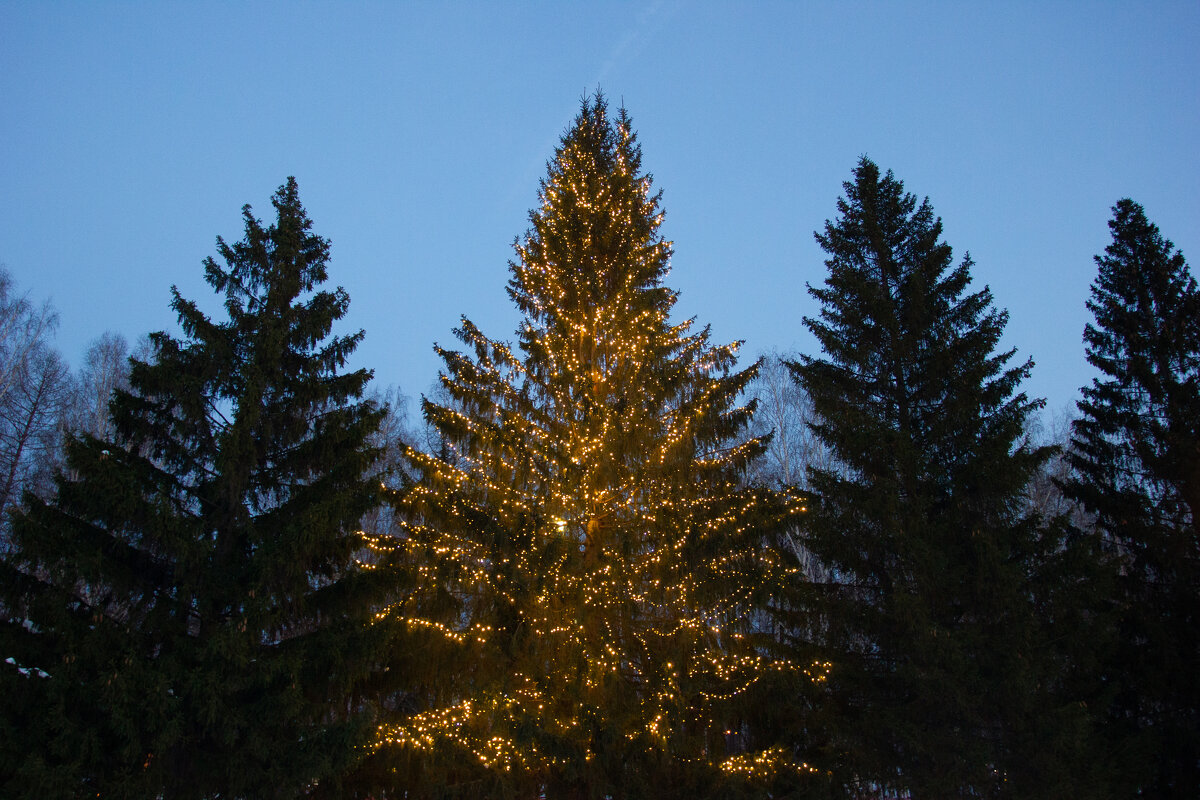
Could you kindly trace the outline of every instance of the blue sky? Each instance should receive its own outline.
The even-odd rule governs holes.
[[[824,279],[823,257],[811,235],[835,212],[841,184],[864,153],[931,201],[957,254],[970,250],[977,285],[988,284],[1010,317],[1006,343],[1038,363],[1026,391],[1061,409],[1091,377],[1081,345],[1085,301],[1114,201],[1132,196],[1193,263],[1200,246],[1200,3],[491,3],[57,3],[0,1],[0,261],[34,299],[50,298],[61,315],[57,346],[77,365],[90,340],[109,329],[133,338],[155,329],[177,330],[168,306],[170,285],[216,309],[200,268],[218,236],[240,239],[242,204],[269,218],[271,192],[293,174],[317,231],[334,242],[330,278],[353,298],[347,325],[368,333],[355,361],[412,397],[429,390],[439,366],[431,344],[453,344],[452,329],[464,313],[494,337],[509,339],[518,319],[504,292],[512,240],[524,232],[546,161],[584,94],[598,86],[630,110],[667,213],[664,232],[676,245],[669,285],[681,291],[678,313],[712,325],[717,340],[745,339],[748,358],[763,349],[814,351],[800,318],[817,311],[803,285]]]

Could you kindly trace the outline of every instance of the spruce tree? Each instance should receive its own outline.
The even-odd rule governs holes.
[[[245,237],[234,245],[216,240],[224,264],[205,260],[205,279],[224,299],[225,320],[212,319],[173,289],[173,302],[184,336],[153,334],[153,359],[132,362],[128,391],[118,391],[111,405],[113,435],[106,441],[84,434],[67,443],[67,469],[49,502],[28,498],[29,508],[14,519],[14,548],[3,564],[4,647],[26,673],[6,676],[10,697],[38,697],[4,715],[5,796],[294,797],[346,767],[373,726],[351,691],[372,657],[371,576],[354,565],[363,545],[356,523],[381,497],[375,449],[366,444],[384,412],[361,397],[371,373],[342,369],[363,333],[333,336],[330,329],[348,310],[345,291],[324,289],[330,243],[313,233],[292,178],[273,197],[276,221],[267,228],[244,207]]]
[[[1163,236],[1137,203],[1125,198],[1115,205],[1109,226],[1113,242],[1095,259],[1099,270],[1087,305],[1096,320],[1084,330],[1088,361],[1101,373],[1082,393],[1069,459],[1076,472],[1064,490],[1094,517],[1095,527],[1112,557],[1116,645],[1102,666],[1111,697],[1104,722],[1111,748],[1105,758],[1116,765],[1117,789],[1126,796],[1194,797],[1200,794],[1200,635],[1200,429],[1200,292],[1182,254]]]
[[[838,202],[839,216],[815,236],[828,258],[825,284],[808,290],[820,304],[819,318],[803,320],[822,346],[823,357],[804,356],[789,366],[814,405],[816,435],[832,450],[834,468],[809,468],[810,484],[818,498],[808,519],[807,546],[831,573],[829,582],[805,587],[811,611],[824,620],[806,632],[829,652],[831,696],[837,708],[827,724],[841,782],[856,791],[906,790],[916,797],[978,796],[1008,789],[1020,796],[1022,719],[1040,702],[1032,690],[1036,641],[1030,577],[1039,540],[1036,526],[1022,514],[1025,485],[1047,455],[1022,443],[1028,417],[1040,404],[1017,391],[1032,362],[1010,365],[1014,351],[996,351],[1008,316],[993,306],[990,290],[970,291],[972,260],[967,256],[956,264],[928,199],[919,204],[894,177],[863,157]]]
[[[522,314],[516,347],[488,338],[466,318],[456,332],[468,351],[440,350],[447,403],[424,402],[424,413],[444,442],[439,454],[408,453],[419,480],[399,502],[408,522],[407,547],[429,556],[423,569],[435,591],[397,603],[388,613],[429,634],[431,659],[437,640],[462,646],[447,662],[455,678],[431,683],[422,697],[380,729],[379,758],[420,759],[446,790],[472,796],[544,793],[548,797],[706,797],[776,769],[809,771],[787,752],[747,738],[739,706],[771,677],[801,674],[793,665],[765,656],[747,619],[782,565],[762,544],[764,532],[799,508],[774,495],[738,484],[747,464],[764,447],[758,439],[738,439],[753,410],[736,402],[755,369],[735,370],[736,345],[713,346],[707,329],[668,320],[677,294],[663,284],[672,247],[658,233],[663,216],[626,111],[611,116],[602,95],[587,99],[550,161],[528,232],[516,244],[508,292]]]

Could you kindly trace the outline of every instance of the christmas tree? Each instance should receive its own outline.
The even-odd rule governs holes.
[[[1096,320],[1085,329],[1088,360],[1101,373],[1083,393],[1069,458],[1075,473],[1063,488],[1091,514],[1105,549],[1112,555],[1114,592],[1108,597],[1115,622],[1116,646],[1102,665],[1110,694],[1104,729],[1119,791],[1128,796],[1193,797],[1200,793],[1200,694],[1195,676],[1200,673],[1200,515],[1200,297],[1183,255],[1164,237],[1138,204],[1124,198],[1113,207],[1112,241],[1096,262],[1099,268],[1088,305]]]
[[[763,541],[780,521],[800,512],[800,504],[738,483],[747,465],[764,448],[761,439],[739,438],[753,410],[736,401],[755,369],[735,370],[736,345],[712,346],[708,330],[668,319],[677,294],[663,284],[672,248],[659,234],[663,214],[626,111],[611,116],[602,95],[587,100],[556,151],[511,269],[508,293],[522,314],[516,347],[488,338],[465,318],[456,332],[468,351],[439,350],[447,366],[441,378],[449,403],[424,403],[424,414],[443,439],[441,453],[408,452],[418,480],[398,501],[408,523],[404,548],[419,558],[430,591],[405,597],[380,615],[427,633],[431,661],[440,649],[454,680],[432,678],[407,711],[380,727],[379,758],[417,759],[465,794],[510,791],[561,797],[705,795],[748,776],[778,769],[809,771],[787,752],[749,739],[738,710],[766,677],[801,674],[793,664],[764,656],[750,614],[785,568]]]
[[[343,769],[357,756],[356,746],[374,728],[351,692],[372,654],[371,575],[354,565],[363,544],[356,523],[381,497],[380,481],[372,472],[377,453],[367,442],[383,411],[360,399],[370,372],[341,370],[362,335],[330,336],[332,325],[348,311],[346,292],[323,290],[330,243],[314,234],[291,178],[273,197],[277,220],[266,228],[245,208],[245,239],[231,245],[217,238],[224,265],[205,260],[206,280],[224,299],[225,321],[215,320],[172,290],[184,339],[155,333],[153,359],[132,364],[128,391],[118,391],[111,407],[114,435],[106,442],[84,434],[68,443],[67,474],[48,503],[29,498],[29,508],[14,520],[14,549],[3,563],[3,643],[25,674],[5,673],[11,696],[36,697],[42,708],[20,706],[5,716],[4,761],[7,796],[293,797]]]
[[[1019,790],[1039,696],[1033,689],[1038,673],[1032,583],[1040,542],[1037,527],[1023,514],[1025,486],[1047,454],[1022,444],[1026,421],[1038,405],[1017,391],[1032,363],[1009,365],[1013,352],[997,351],[1006,320],[986,288],[970,292],[970,257],[956,264],[928,200],[919,205],[897,179],[864,157],[838,203],[839,217],[815,237],[828,256],[826,284],[808,290],[820,302],[820,318],[804,320],[823,348],[823,357],[804,357],[790,366],[815,407],[815,432],[835,456],[834,467],[808,470],[817,501],[810,516],[806,544],[830,573],[830,579],[807,594],[809,606],[825,623],[799,632],[826,646],[832,671],[830,734],[843,784],[934,797],[969,796]]]

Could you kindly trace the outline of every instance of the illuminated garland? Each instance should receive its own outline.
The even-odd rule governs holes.
[[[735,371],[738,345],[711,346],[708,331],[667,321],[677,295],[663,286],[672,247],[656,233],[663,217],[648,177],[639,174],[640,149],[624,115],[614,125],[599,97],[565,137],[541,189],[532,229],[517,246],[508,293],[526,317],[518,330],[520,351],[487,338],[467,319],[456,332],[469,353],[438,350],[447,365],[441,381],[451,402],[425,405],[425,415],[443,436],[448,458],[408,449],[405,456],[421,480],[395,500],[406,522],[406,539],[369,543],[398,563],[413,564],[424,588],[381,610],[377,619],[396,621],[461,648],[471,677],[441,704],[381,724],[374,749],[463,752],[487,770],[545,776],[562,767],[592,763],[600,747],[621,747],[625,756],[656,752],[728,775],[759,776],[796,768],[780,749],[730,753],[723,732],[734,701],[768,675],[792,674],[823,682],[830,664],[797,664],[763,655],[751,624],[764,594],[794,570],[764,543],[764,532],[805,511],[803,499],[741,487],[738,478],[765,446],[761,440],[738,441],[752,410],[736,403],[755,370]],[[437,606],[431,596],[454,599],[453,607]]]

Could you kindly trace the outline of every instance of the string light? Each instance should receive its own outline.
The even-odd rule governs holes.
[[[751,414],[736,402],[754,372],[735,372],[739,344],[711,345],[708,329],[668,320],[678,295],[661,284],[669,272],[672,245],[657,234],[663,215],[649,177],[637,173],[641,155],[627,122],[610,123],[599,105],[565,138],[542,185],[530,232],[517,246],[508,293],[525,316],[518,330],[519,350],[488,338],[466,318],[456,332],[468,353],[437,349],[447,366],[441,380],[450,402],[425,405],[426,418],[440,431],[451,459],[406,448],[405,457],[421,479],[396,499],[406,530],[402,539],[368,541],[383,562],[410,566],[420,581],[417,588],[378,613],[377,618],[473,651],[460,661],[473,665],[457,696],[379,725],[373,750],[462,751],[486,769],[543,774],[612,746],[600,731],[616,725],[627,747],[662,752],[732,775],[763,775],[781,770],[816,771],[778,747],[754,753],[727,753],[718,745],[732,703],[768,676],[793,675],[824,682],[832,665],[796,663],[766,656],[755,646],[748,612],[762,593],[796,571],[763,543],[763,531],[806,512],[802,498],[740,486],[738,478],[764,446],[763,440],[734,441]]]

